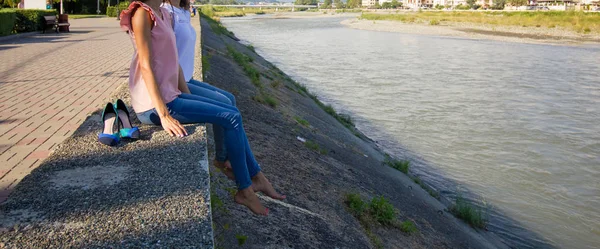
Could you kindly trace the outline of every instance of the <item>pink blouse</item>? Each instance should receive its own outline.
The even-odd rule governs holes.
[[[128,30],[134,46],[134,53],[130,67],[129,78],[129,88],[131,96],[131,103],[135,112],[140,113],[151,109],[155,107],[152,102],[144,80],[142,76],[140,63],[135,40],[135,35],[132,30],[131,19],[135,10],[141,7],[149,12],[153,25],[151,32],[151,45],[150,49],[151,67],[158,85],[162,99],[166,103],[171,102],[181,94],[178,86],[179,68],[175,36],[173,31],[170,14],[166,11],[161,9],[162,19],[154,13],[153,9],[144,3],[137,1],[133,1],[126,10],[121,13],[120,20],[121,27],[124,31]]]

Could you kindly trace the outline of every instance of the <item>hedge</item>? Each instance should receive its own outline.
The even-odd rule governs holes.
[[[3,36],[11,34],[13,30],[16,17],[16,13],[15,10],[11,9],[0,9],[0,36]]]
[[[118,12],[116,6],[113,6],[107,7],[106,14],[109,17],[117,17],[117,12],[120,13],[120,11],[126,10],[128,8],[129,4],[128,0],[124,2],[120,2],[118,6]]]
[[[16,9],[16,19],[14,27],[14,30],[19,33],[22,32],[28,32],[32,31],[41,30],[45,28],[45,21],[44,16],[57,16],[57,10],[47,10],[25,9]]]

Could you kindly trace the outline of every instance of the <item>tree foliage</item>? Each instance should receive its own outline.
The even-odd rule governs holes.
[[[316,0],[296,0],[295,3],[297,5],[317,5],[318,1]]]
[[[476,0],[466,0],[466,2],[469,7],[473,7],[473,6],[476,2]]]
[[[215,5],[234,5],[239,4],[234,0],[210,0],[209,3]]]
[[[334,0],[335,6],[335,8],[340,9],[340,8],[344,8],[344,5],[342,1],[340,0]]]
[[[0,0],[0,7],[16,8],[20,1],[18,0]]]
[[[324,2],[322,6],[322,8],[331,8],[332,2],[332,0],[324,0]]]
[[[527,5],[528,1],[526,0],[509,0],[506,2],[513,6],[522,6]]]
[[[402,3],[400,3],[396,0],[392,0],[391,2],[384,2],[381,6],[382,8],[387,9],[394,9],[402,6]]]
[[[498,10],[503,10],[505,6],[506,2],[506,0],[493,0],[493,4],[492,8]]]
[[[361,6],[362,2],[361,0],[347,0],[346,6],[349,8],[357,8]]]

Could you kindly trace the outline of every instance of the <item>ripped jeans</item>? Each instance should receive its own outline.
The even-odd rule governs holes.
[[[188,87],[192,95],[196,95],[220,102],[229,105],[236,106],[236,101],[234,95],[226,91],[206,83],[192,79],[188,83]],[[213,125],[213,130],[215,146],[215,159],[220,162],[225,162],[228,158],[227,150],[224,141],[224,129],[218,125]],[[160,121],[156,114],[152,114],[155,110],[151,110],[141,113],[136,113],[140,121],[145,124],[151,124],[160,125]]]
[[[188,86],[191,93],[192,94],[204,97],[224,103],[229,105],[236,106],[236,101],[234,95],[226,91],[206,83],[192,79],[188,82]],[[220,162],[224,162],[228,159],[227,150],[224,141],[224,132],[223,128],[217,125],[213,125],[213,130],[215,145],[215,159]]]
[[[183,124],[192,123],[210,123],[222,127],[224,131],[224,143],[227,151],[227,155],[230,160],[238,189],[244,189],[251,186],[252,183],[251,178],[260,172],[260,167],[256,161],[249,145],[246,134],[244,130],[241,115],[238,109],[234,106],[204,97],[192,94],[187,94],[183,93],[176,99],[166,104],[171,116]],[[160,119],[154,109],[138,114],[142,122],[149,121],[155,124],[160,124]]]

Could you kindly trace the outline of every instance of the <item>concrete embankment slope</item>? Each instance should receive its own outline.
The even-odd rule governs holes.
[[[253,216],[245,207],[234,204],[232,196],[236,185],[221,174],[212,174],[211,193],[216,248],[374,248],[372,237],[380,237],[384,248],[494,248],[502,244],[489,242],[486,232],[477,232],[452,216],[439,201],[431,197],[405,175],[389,167],[382,165],[383,155],[370,140],[355,130],[347,128],[326,112],[298,85],[282,72],[257,54],[250,48],[239,43],[236,38],[213,21],[202,18],[202,32],[205,81],[231,92],[237,97],[238,107],[241,111],[251,146],[263,171],[277,189],[288,196],[282,203],[262,196],[261,200],[271,210],[268,217]],[[366,200],[376,196],[385,196],[398,210],[398,220],[413,220],[419,232],[411,234],[403,233],[398,229],[375,226],[367,233],[356,218],[348,212],[344,203],[344,195],[351,192],[358,193]]]
[[[72,136],[64,141],[39,167],[21,181],[5,203],[0,206],[0,248],[181,248],[213,248],[213,239],[209,195],[209,177],[206,144],[205,125],[185,125],[190,136],[183,138],[170,137],[161,127],[143,125],[133,116],[134,125],[140,126],[141,139],[137,141],[122,141],[118,147],[108,147],[97,142],[97,134],[102,130],[101,110],[97,110],[88,117]],[[107,102],[119,98],[129,102],[126,78]],[[199,24],[197,20],[195,25],[200,35]],[[202,58],[196,58],[199,64]]]

